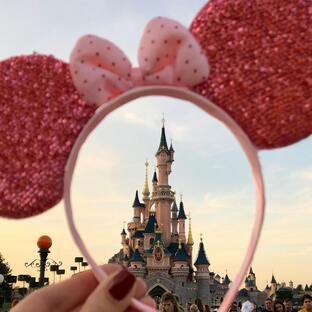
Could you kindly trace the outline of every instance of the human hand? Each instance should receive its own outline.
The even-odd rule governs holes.
[[[71,278],[60,283],[51,285],[40,289],[29,295],[14,307],[10,312],[31,312],[35,311],[46,312],[63,312],[67,311],[74,312],[78,311],[83,312],[135,312],[137,310],[130,306],[132,298],[135,298],[141,302],[154,308],[157,306],[150,296],[145,296],[147,289],[143,280],[135,277],[121,266],[112,264],[102,265],[103,271],[107,273],[108,277],[99,284],[91,271],[83,272],[75,275]]]

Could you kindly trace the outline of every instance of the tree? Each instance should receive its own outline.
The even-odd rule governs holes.
[[[7,302],[11,300],[12,287],[10,283],[8,283],[6,277],[9,276],[10,276],[11,270],[10,266],[9,265],[5,260],[1,253],[0,254],[0,274],[2,274],[5,278],[3,282],[0,286],[0,307],[4,301],[8,301]]]
[[[306,283],[305,290],[306,292],[310,290],[308,285]]]
[[[300,284],[299,283],[296,289],[299,291],[303,291],[303,286]]]
[[[278,290],[276,294],[276,299],[281,301],[283,302],[288,299],[288,300],[292,300],[293,297],[292,290],[288,288],[282,288]]]

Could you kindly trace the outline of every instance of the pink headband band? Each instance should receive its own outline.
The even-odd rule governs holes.
[[[99,108],[80,134],[74,145],[66,166],[64,184],[64,199],[66,214],[70,230],[77,245],[86,259],[90,264],[98,280],[104,279],[105,274],[97,265],[89,253],[79,234],[74,222],[70,196],[70,192],[73,174],[80,149],[88,136],[107,115],[119,107],[137,98],[145,96],[158,95],[167,96],[190,101],[215,118],[224,123],[233,134],[239,142],[245,153],[251,167],[256,191],[256,217],[247,251],[242,265],[239,272],[224,299],[220,308],[220,312],[228,311],[230,304],[234,299],[248,269],[252,260],[260,235],[264,218],[265,206],[264,186],[263,181],[262,174],[257,152],[250,140],[233,119],[222,110],[208,100],[186,89],[177,87],[153,86],[148,87],[138,87],[123,94]],[[133,305],[141,311],[152,311],[152,309],[146,306],[142,306],[138,301],[134,300]]]
[[[82,37],[74,48],[69,65],[50,56],[38,55],[16,57],[0,62],[0,147],[0,217],[23,218],[38,214],[52,207],[64,198],[68,223],[74,239],[83,254],[92,267],[97,278],[101,280],[105,276],[90,255],[75,226],[70,198],[70,190],[73,173],[80,148],[90,133],[102,119],[115,109],[130,101],[143,96],[162,95],[189,101],[225,124],[239,141],[251,166],[256,190],[256,217],[245,259],[220,308],[221,312],[227,311],[246,273],[255,251],[263,224],[265,199],[263,181],[257,150],[288,146],[312,134],[312,110],[311,77],[312,73],[311,42],[312,9],[311,2],[302,0],[258,1],[251,3],[244,0],[211,0],[199,13],[188,30],[177,22],[164,18],[156,18],[148,24],[139,47],[138,58],[139,67],[134,68],[124,53],[111,42],[92,35]],[[142,311],[153,311],[134,300],[133,305]]]

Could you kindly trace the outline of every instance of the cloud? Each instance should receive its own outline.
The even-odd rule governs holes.
[[[140,113],[140,114],[128,111],[124,111],[121,115],[123,121],[127,123],[128,123],[145,127],[152,129],[156,129],[156,125],[154,125],[151,121],[141,117],[142,113]]]
[[[307,169],[300,170],[294,173],[293,177],[304,181],[312,181],[312,169],[310,168],[305,168]]]

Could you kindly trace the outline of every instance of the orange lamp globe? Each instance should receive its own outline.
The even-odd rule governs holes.
[[[49,249],[52,245],[52,240],[49,236],[45,235],[44,235],[40,237],[39,238],[37,242],[37,246],[41,249]]]

